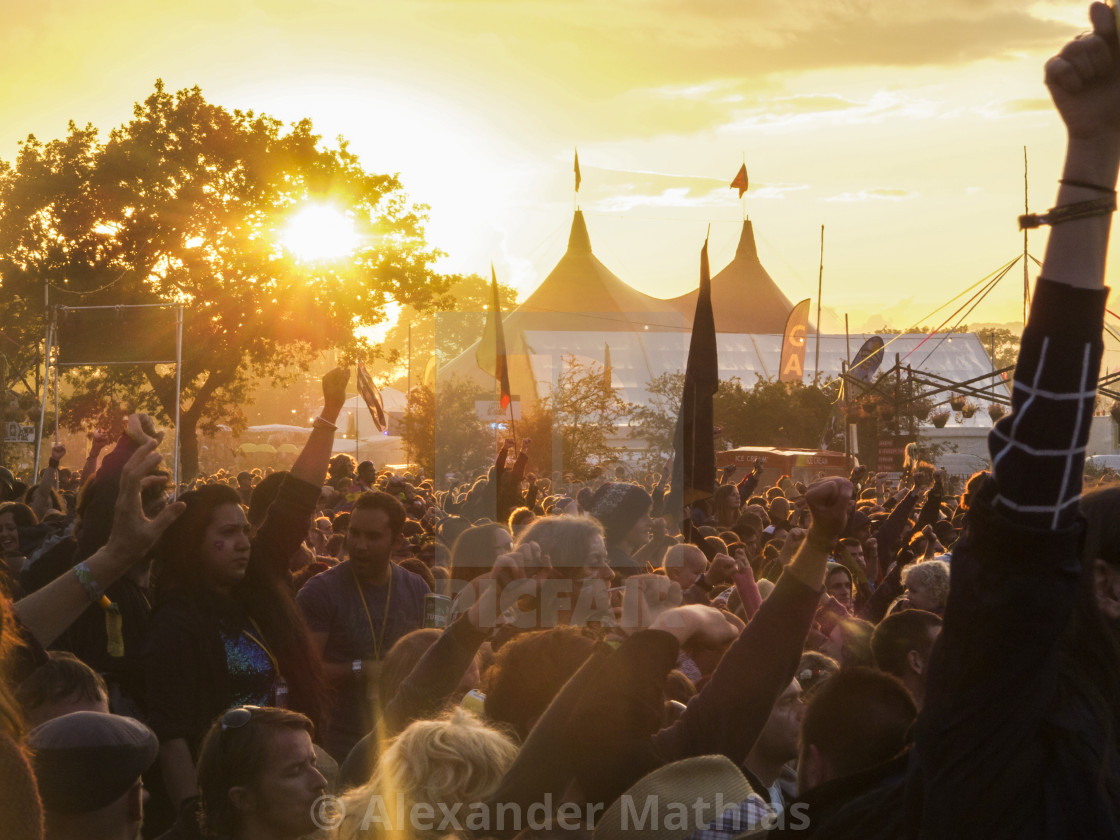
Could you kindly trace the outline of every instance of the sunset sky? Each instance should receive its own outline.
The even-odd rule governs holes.
[[[851,0],[802,6],[765,0],[445,0],[204,0],[175,4],[135,0],[43,0],[7,6],[0,78],[0,158],[11,161],[22,136],[59,137],[70,119],[108,129],[124,121],[160,77],[172,91],[198,84],[207,98],[224,106],[267,112],[288,122],[309,116],[323,137],[346,136],[368,170],[399,172],[409,196],[430,206],[429,239],[447,253],[443,270],[485,273],[493,260],[500,278],[529,294],[563,254],[574,205],[572,155],[578,145],[583,181],[579,196],[597,256],[626,282],[651,294],[671,297],[696,285],[699,247],[710,224],[713,271],[731,260],[743,209],[728,184],[745,158],[751,181],[745,208],[755,224],[762,262],[792,301],[816,295],[821,224],[825,225],[825,330],[842,329],[843,312],[850,313],[852,329],[941,322],[929,312],[1022,252],[1016,217],[1023,209],[1023,146],[1030,157],[1030,209],[1040,212],[1052,205],[1063,137],[1041,82],[1043,61],[1086,25],[1086,2]],[[1023,270],[1017,266],[969,320],[1006,322],[1021,317]],[[1046,233],[1035,233],[1030,250],[1041,260]],[[1120,249],[1113,249],[1112,281],[1120,264]]]

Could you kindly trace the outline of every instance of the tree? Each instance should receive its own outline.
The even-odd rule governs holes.
[[[751,389],[746,389],[738,378],[720,381],[719,389],[713,400],[713,414],[719,437],[717,447],[732,448],[743,445],[817,448],[831,409],[832,400],[825,388],[798,382],[784,383],[760,378]],[[684,380],[684,373],[674,372],[660,375],[646,385],[651,397],[649,405],[636,407],[630,414],[635,434],[647,442],[648,452],[644,467],[651,471],[660,470],[666,457],[672,452],[673,439]]]
[[[413,461],[419,464],[425,473],[439,482],[445,473],[452,472],[468,478],[484,472],[492,461],[494,452],[494,436],[485,428],[476,411],[475,401],[485,399],[486,395],[475,383],[455,377],[439,380],[437,391],[422,385],[413,387],[409,393],[406,413],[401,433]]]
[[[21,144],[15,163],[0,165],[0,317],[6,337],[21,348],[18,370],[28,370],[44,326],[44,290],[49,288],[52,303],[94,305],[178,302],[184,304],[182,406],[178,420],[185,475],[197,469],[198,431],[212,432],[219,422],[239,431],[246,425],[243,410],[255,380],[282,380],[284,366],[305,366],[317,352],[338,347],[345,359],[370,350],[354,330],[381,322],[391,300],[423,309],[445,292],[448,283],[431,269],[439,253],[424,241],[424,207],[410,204],[396,176],[367,173],[341,137],[336,148],[325,147],[307,119],[286,127],[272,117],[210,105],[197,87],[170,95],[158,81],[152,94],[134,108],[133,119],[101,141],[95,128],[70,125],[67,137],[44,144],[31,135]],[[68,375],[76,396],[66,404],[65,422],[73,429],[89,423],[95,404],[99,413],[127,408],[151,413],[168,423],[175,405],[174,370],[167,366],[149,364],[74,370]],[[303,262],[286,252],[280,235],[286,221],[309,200],[332,204],[354,223],[358,243],[352,253],[337,261]]]
[[[402,386],[409,380],[409,345],[411,341],[411,382],[416,383],[422,378],[429,359],[434,356],[440,366],[455,358],[479,338],[485,325],[486,309],[490,302],[490,281],[477,274],[449,276],[447,292],[433,299],[430,307],[422,311],[409,304],[403,306],[395,324],[388,331],[381,345],[384,356],[369,367],[374,374],[389,379],[399,379]],[[514,287],[499,283],[499,301],[504,316],[516,306],[518,294]]]
[[[564,468],[579,479],[589,476],[593,468],[615,457],[616,451],[607,438],[615,433],[619,421],[629,413],[629,406],[605,380],[602,365],[577,363],[575,357],[569,355],[564,357],[557,384],[544,408],[551,412],[554,432],[559,427]],[[534,440],[534,449],[545,443]]]

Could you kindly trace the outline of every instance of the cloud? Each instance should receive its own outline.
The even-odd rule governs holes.
[[[1002,112],[1007,113],[1042,112],[1049,113],[1053,112],[1053,106],[1049,99],[1042,97],[1037,98],[1015,99],[1000,103],[998,107]]]
[[[917,197],[917,193],[905,189],[895,188],[877,188],[875,189],[862,190],[856,193],[844,193],[823,198],[822,201],[833,202],[891,201],[896,202]]]

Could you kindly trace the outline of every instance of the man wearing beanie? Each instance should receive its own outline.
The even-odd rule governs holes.
[[[633,557],[634,553],[649,541],[652,533],[652,519],[649,514],[653,499],[646,490],[635,484],[619,482],[605,484],[597,490],[590,501],[589,512],[603,524],[609,565],[616,575],[623,578],[646,571]]]
[[[32,753],[32,762],[45,814],[46,840],[134,840],[140,836],[143,815],[141,774],[151,766],[158,752],[158,739],[149,728],[130,718],[98,712],[80,711],[49,720],[29,732],[26,741]]]

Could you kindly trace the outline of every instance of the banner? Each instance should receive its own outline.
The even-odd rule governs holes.
[[[803,381],[807,331],[811,299],[805,299],[793,307],[785,327],[779,367],[779,381],[786,382],[797,381]]]

